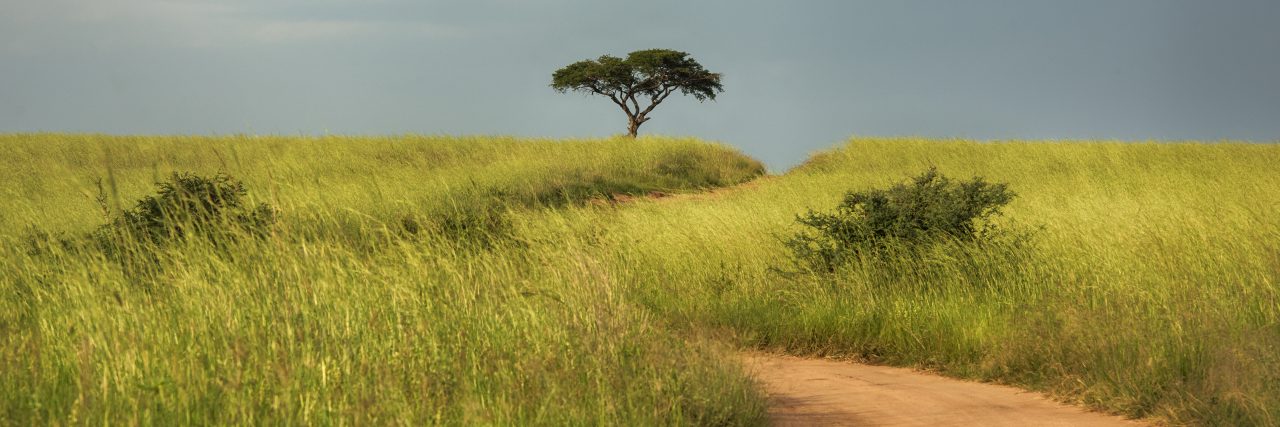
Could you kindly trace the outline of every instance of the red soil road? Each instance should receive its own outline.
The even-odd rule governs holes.
[[[829,360],[752,353],[742,355],[748,370],[761,384],[769,397],[770,417],[773,424],[783,426],[841,425],[846,426],[1138,426],[1143,424],[1054,402],[1036,393],[1005,386],[963,381],[901,368],[867,365]]]

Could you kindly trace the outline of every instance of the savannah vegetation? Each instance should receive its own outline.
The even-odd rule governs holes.
[[[11,135],[1,137],[0,191],[7,200],[0,217],[0,424],[269,424],[749,424],[760,421],[764,406],[749,380],[709,342],[692,340],[667,329],[658,317],[628,300],[624,284],[611,280],[595,255],[596,243],[585,237],[530,232],[530,214],[551,208],[608,209],[610,197],[685,192],[740,183],[762,174],[762,165],[727,147],[680,139],[553,141],[477,138],[116,137],[63,135]]]
[[[606,233],[615,236],[613,270],[634,284],[638,301],[675,325],[736,335],[739,346],[925,368],[956,377],[996,381],[1045,392],[1064,400],[1133,417],[1152,417],[1181,425],[1275,425],[1280,419],[1280,297],[1280,216],[1280,145],[1232,143],[980,142],[909,139],[857,139],[838,149],[820,153],[782,176],[765,178],[740,190],[678,204],[658,202],[610,213]],[[986,222],[998,231],[983,240],[945,239],[925,245],[883,245],[883,249],[859,254],[833,271],[807,271],[780,259],[797,259],[785,243],[798,234],[816,230],[801,223],[809,210],[835,214],[848,194],[906,185],[931,167],[961,181],[977,176],[1017,194]]]
[[[733,350],[758,349],[921,367],[953,376],[1014,384],[1102,410],[1182,424],[1262,425],[1280,423],[1280,217],[1280,146],[1236,143],[980,142],[953,140],[855,139],[779,176],[763,176],[762,165],[727,147],[692,140],[649,137],[588,141],[452,138],[120,137],[38,134],[1,136],[0,194],[12,202],[0,208],[0,420],[19,425],[48,423],[757,424],[764,422],[764,401],[734,361]],[[101,230],[153,199],[164,200],[164,185],[192,175],[226,186],[238,198],[224,236],[121,240],[147,256],[126,262],[94,243]]]
[[[603,96],[609,99],[623,110],[628,120],[628,136],[636,137],[640,126],[651,119],[649,115],[659,104],[676,92],[692,96],[699,101],[715,100],[717,93],[722,92],[721,74],[708,71],[687,53],[668,49],[651,49],[631,52],[625,59],[605,54],[597,59],[579,61],[564,67],[553,73],[551,87],[561,93],[572,91]]]

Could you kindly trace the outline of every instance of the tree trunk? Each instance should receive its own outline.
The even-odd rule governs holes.
[[[642,122],[634,118],[630,118],[628,128],[628,136],[635,139],[638,135],[638,129]]]

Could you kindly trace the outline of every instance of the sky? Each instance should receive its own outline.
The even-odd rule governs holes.
[[[673,97],[656,108],[640,133],[699,137],[734,145],[781,171],[852,136],[913,136],[986,139],[1250,140],[1267,143],[1280,138],[1280,0],[897,0],[891,1],[815,0],[0,0],[0,133],[45,131],[126,134],[395,134],[514,135],[534,137],[596,137],[625,133],[624,113],[604,97],[557,93],[548,86],[554,70],[579,60],[657,47],[688,52],[709,70],[723,74],[724,91],[713,103]]]

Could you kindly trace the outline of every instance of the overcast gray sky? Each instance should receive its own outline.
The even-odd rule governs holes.
[[[707,68],[724,74],[725,94],[702,105],[691,98],[672,98],[658,108],[640,132],[696,136],[734,144],[781,170],[852,135],[907,135],[982,138],[1233,139],[1276,141],[1280,133],[1280,0],[837,1],[669,0],[631,1],[581,0],[0,0],[0,132],[46,131],[169,134],[399,134],[504,134],[553,137],[610,135],[625,132],[625,116],[607,99],[554,92],[548,87],[551,72],[574,61],[650,48],[687,50]]]

